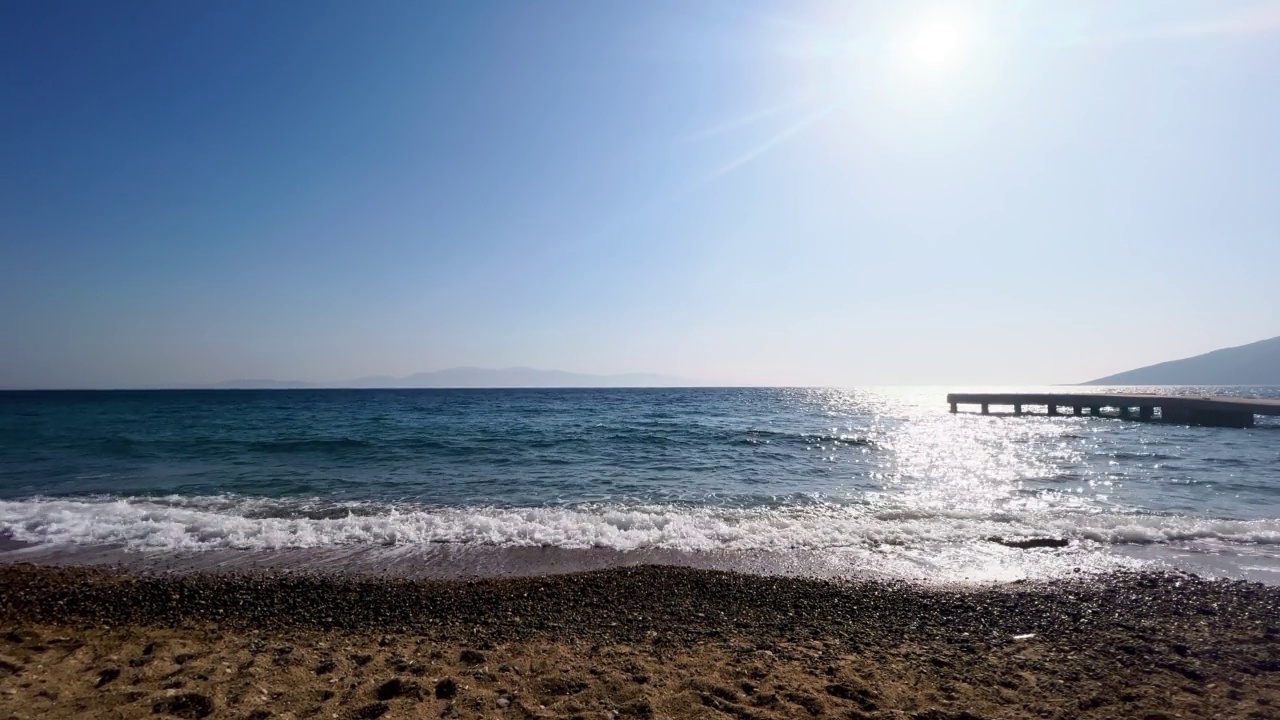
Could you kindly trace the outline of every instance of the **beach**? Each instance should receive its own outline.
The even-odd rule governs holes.
[[[880,580],[823,580],[650,566],[526,578],[433,580],[311,573],[146,574],[106,569],[11,565],[0,568],[0,717],[134,717],[225,718],[528,717],[946,718],[1280,717],[1280,588],[1242,582],[1205,580],[1181,573],[1119,573],[1104,577],[964,586],[930,586]]]
[[[926,720],[1025,718],[1280,718],[1280,480],[1272,428],[1206,429],[1088,417],[1014,418],[949,413],[933,389],[756,389],[201,392],[12,394],[0,411],[0,504],[0,718],[582,718],[812,718]]]

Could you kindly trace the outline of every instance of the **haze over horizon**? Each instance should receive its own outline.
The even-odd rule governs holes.
[[[244,378],[201,385],[179,384],[168,386],[155,385],[48,388],[16,388],[0,385],[0,390],[49,389],[348,389],[582,388],[631,388],[726,387],[734,385],[676,376],[651,373],[594,374],[524,367],[493,368],[455,367],[400,376],[375,375],[352,378],[309,380],[273,378]],[[1240,346],[1219,349],[1187,358],[1176,358],[1148,366],[1133,368],[1107,377],[1077,382],[1047,382],[1040,385],[1113,385],[1250,386],[1280,386],[1280,340],[1280,336]]]
[[[653,373],[724,385],[1030,384],[1076,382],[1280,335],[1274,269],[1280,266],[1279,95],[1271,91],[1280,63],[1280,2],[845,3],[825,2],[473,3],[47,3],[18,0],[0,5],[0,271],[0,387],[200,386],[247,378],[320,382],[457,367],[534,367],[589,374]]]

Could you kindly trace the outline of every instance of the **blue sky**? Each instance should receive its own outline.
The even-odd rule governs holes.
[[[467,365],[548,367],[583,372],[657,372],[728,384],[1026,383],[1071,381],[1280,334],[1280,134],[1280,4],[1211,2],[903,3],[702,1],[429,3],[419,2],[15,2],[0,6],[0,387],[82,387],[200,384],[238,378],[329,380]]]

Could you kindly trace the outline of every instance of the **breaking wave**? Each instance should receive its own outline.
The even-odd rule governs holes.
[[[1219,520],[1178,516],[1089,513],[1043,515],[1002,512],[936,512],[828,504],[764,508],[719,508],[673,505],[583,504],[526,508],[427,506],[234,496],[42,498],[0,502],[0,532],[27,544],[120,545],[132,550],[254,550],[361,545],[457,544],[461,545],[673,550],[682,551],[775,551],[975,544],[991,538],[1053,537],[1102,546],[1211,544],[1254,548],[1267,554],[1280,554],[1280,520]]]

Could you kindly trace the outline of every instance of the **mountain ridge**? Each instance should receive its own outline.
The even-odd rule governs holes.
[[[248,379],[227,381],[204,386],[211,389],[286,389],[329,388],[363,389],[394,388],[453,389],[507,388],[676,387],[698,385],[688,380],[673,376],[651,373],[594,374],[523,367],[485,368],[467,366],[420,372],[401,377],[386,375],[373,375],[329,383]]]
[[[1261,386],[1280,385],[1280,336],[1243,345],[1219,349],[1191,357],[1167,361],[1122,372],[1082,383],[1080,385],[1228,385]]]

